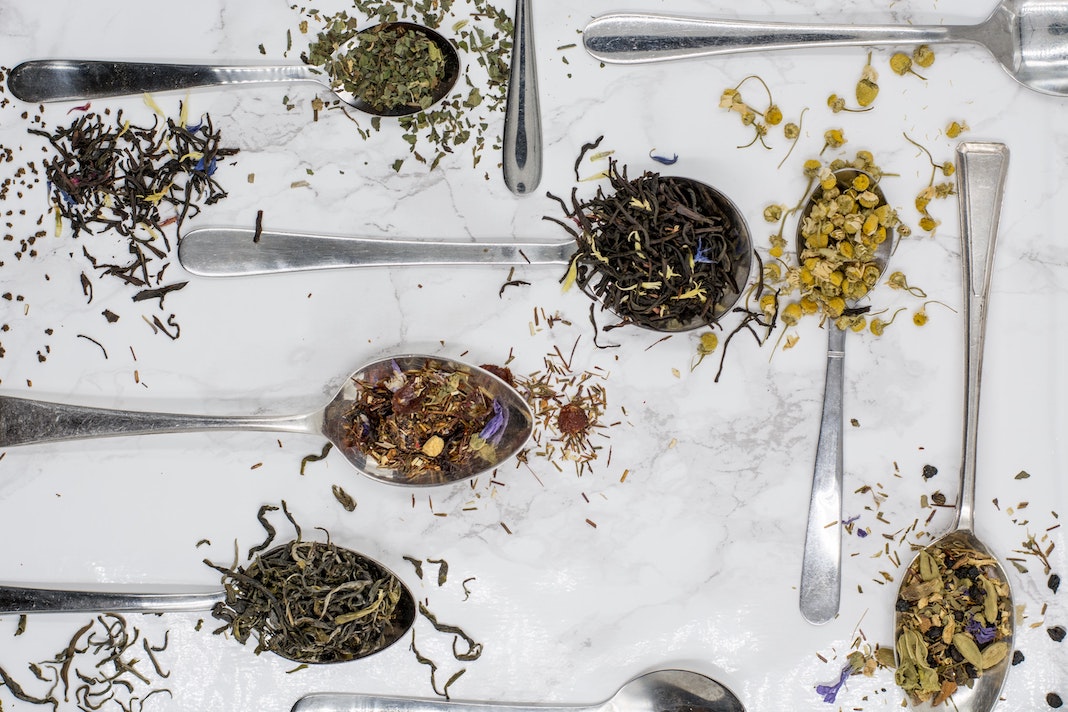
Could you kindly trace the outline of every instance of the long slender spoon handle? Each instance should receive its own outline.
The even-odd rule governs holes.
[[[322,417],[321,413],[281,417],[266,416],[246,417],[226,416],[222,417],[115,410],[0,396],[0,447],[38,443],[125,435],[200,431],[205,430],[262,430],[301,433],[318,432]]]
[[[601,16],[589,22],[583,33],[584,48],[597,60],[613,63],[636,63],[761,50],[795,49],[804,47],[933,43],[955,39],[969,40],[965,26],[875,26],[766,23],[682,17],[654,14],[637,14],[619,13]]]
[[[426,699],[340,693],[314,693],[302,697],[294,706],[291,712],[596,712],[603,709],[603,705],[572,707],[565,706],[515,705],[504,703],[461,702]]]
[[[215,603],[224,599],[225,592],[221,589],[199,592],[171,593],[86,591],[4,586],[0,586],[0,614],[79,612],[127,612],[160,613],[210,610]]]
[[[566,264],[574,250],[574,241],[552,243],[407,240],[323,235],[276,231],[256,231],[245,228],[197,228],[186,233],[179,243],[179,259],[184,269],[196,275],[220,277],[334,268],[433,265],[445,264],[471,265]]]
[[[514,194],[529,194],[539,185],[542,171],[542,135],[540,105],[530,0],[517,0],[514,21],[514,38],[507,100],[503,146],[503,172],[505,183]]]
[[[13,95],[22,100],[32,102],[47,102],[91,99],[210,86],[297,81],[324,82],[305,65],[257,66],[222,66],[51,59],[26,61],[9,72],[8,85]]]
[[[969,530],[973,528],[980,391],[988,296],[1009,155],[1007,147],[999,143],[964,142],[958,146],[956,157],[963,279],[966,350],[965,359],[966,389],[965,393],[961,485],[958,495],[957,518],[954,528]]]
[[[831,322],[828,326],[828,344],[825,387],[821,422],[814,469],[804,549],[800,590],[800,609],[805,619],[814,624],[826,623],[835,617],[839,611],[841,591],[841,531],[843,472],[843,455],[842,440],[843,418],[844,352],[847,332]]]

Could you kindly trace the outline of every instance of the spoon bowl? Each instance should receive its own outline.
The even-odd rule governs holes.
[[[334,81],[319,68],[304,64],[278,65],[230,65],[226,66],[79,60],[48,59],[23,62],[8,72],[8,86],[14,96],[28,102],[82,101],[118,96],[216,86],[226,86],[286,82],[315,82],[328,88],[343,102],[361,111],[378,116],[403,116],[421,112],[423,108],[404,104],[385,108],[377,108],[343,88],[340,82]],[[430,28],[412,23],[389,23],[424,35],[440,50],[445,60],[444,75],[433,95],[432,104],[440,103],[451,91],[460,75],[460,62],[457,50],[446,38]],[[371,32],[382,25],[376,25],[360,32]]]
[[[637,677],[624,684],[610,699],[598,704],[578,706],[521,705],[491,702],[468,703],[435,699],[422,699],[338,693],[320,693],[304,696],[294,706],[291,712],[372,712],[376,710],[389,710],[393,712],[745,712],[745,708],[735,694],[722,684],[702,674],[684,670],[657,670]]]
[[[209,611],[227,602],[228,592],[222,588],[204,589],[188,588],[152,591],[142,588],[135,590],[118,590],[114,589],[82,590],[0,585],[0,614],[79,613],[149,613],[153,614]],[[345,551],[369,569],[396,581],[401,595],[389,623],[374,647],[360,651],[354,651],[348,660],[361,659],[386,649],[405,636],[414,623],[416,616],[416,604],[412,592],[397,575],[378,562],[359,553],[337,547],[337,551]],[[287,655],[275,648],[272,652],[287,659],[302,663],[319,663],[324,661],[302,659],[299,654]],[[269,558],[273,550],[262,555]]]
[[[789,23],[766,23],[624,13],[601,16],[589,22],[583,33],[584,46],[595,59],[611,63],[638,63],[748,51],[794,49],[811,47],[965,43],[985,46],[1012,78],[1031,89],[1051,95],[1068,96],[1068,39],[1063,30],[1068,23],[1068,3],[1043,0],[1002,0],[984,22],[973,25],[908,25],[832,25]]]
[[[1005,145],[989,143],[961,143],[957,150],[958,201],[961,225],[961,245],[964,294],[963,308],[966,347],[964,365],[966,375],[961,469],[955,520],[950,532],[920,552],[903,578],[897,601],[894,632],[895,654],[900,672],[902,660],[901,646],[912,603],[920,604],[915,593],[907,593],[912,571],[924,569],[921,557],[952,550],[956,561],[961,550],[967,550],[981,560],[971,578],[975,586],[983,575],[996,586],[1001,583],[1006,600],[1003,614],[1000,606],[996,608],[997,621],[984,621],[994,629],[989,645],[1004,641],[1007,645],[1003,659],[982,671],[971,687],[959,686],[950,698],[954,708],[963,712],[987,712],[995,706],[1008,673],[1015,631],[1013,598],[1004,568],[993,552],[973,533],[979,398],[988,296],[1008,155]],[[933,698],[918,701],[907,695],[914,710],[934,710]],[[962,585],[961,590],[946,593],[944,597],[965,596]],[[999,641],[995,634],[1000,631],[1007,632]],[[983,597],[989,605],[990,594],[988,590]]]
[[[839,526],[827,526],[841,521],[843,478],[843,415],[844,361],[847,330],[839,328],[832,319],[827,321],[828,342],[825,386],[820,427],[815,460],[803,557],[800,591],[800,607],[803,617],[811,623],[822,624],[834,618],[840,609],[842,535]],[[840,189],[850,187],[859,176],[866,176],[871,183],[867,190],[875,193],[881,205],[888,203],[876,180],[865,172],[850,167],[833,172]],[[797,229],[796,248],[799,264],[806,254],[811,254],[802,231],[804,217],[808,215],[821,189],[818,185],[808,200]],[[880,275],[884,274],[892,250],[893,234],[889,230],[886,239],[877,245],[872,260]],[[848,308],[856,307],[857,299],[846,299]]]
[[[292,416],[208,416],[113,410],[0,396],[0,447],[111,436],[210,430],[249,430],[315,434],[324,435],[355,469],[367,476],[382,482],[415,487],[454,483],[476,477],[515,455],[525,445],[533,430],[533,416],[529,405],[513,388],[487,370],[440,356],[406,355],[382,359],[363,367],[351,376],[326,406],[313,412]],[[494,403],[495,418],[503,419],[503,427],[494,434],[490,450],[480,450],[486,457],[468,458],[451,468],[430,469],[412,474],[401,469],[380,465],[351,443],[347,434],[352,426],[351,410],[362,389],[395,377],[397,373],[424,368],[459,375]],[[450,435],[444,432],[440,434],[447,444]]]

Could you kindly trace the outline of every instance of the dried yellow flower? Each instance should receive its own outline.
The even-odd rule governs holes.
[[[927,45],[921,45],[914,49],[912,55],[913,61],[919,66],[925,68],[929,67],[935,62],[935,52]]]

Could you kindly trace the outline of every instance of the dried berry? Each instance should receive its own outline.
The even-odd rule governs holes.
[[[1055,693],[1048,693],[1046,697],[1046,701],[1048,706],[1052,708],[1060,708],[1063,704],[1061,697]]]
[[[1062,626],[1056,626],[1048,628],[1047,633],[1052,640],[1059,643],[1063,641],[1066,635],[1066,629]]]
[[[1047,583],[1048,587],[1053,593],[1057,593],[1061,580],[1059,574],[1051,574],[1049,578]]]
[[[1021,663],[1025,660],[1024,654],[1019,650],[1015,650],[1013,654],[1012,665],[1015,666]]]
[[[938,472],[937,468],[933,466],[928,464],[923,466],[922,473],[922,477],[926,480],[928,480],[936,475]]]

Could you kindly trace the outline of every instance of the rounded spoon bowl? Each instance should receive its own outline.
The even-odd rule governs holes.
[[[833,319],[827,319],[828,341],[825,386],[805,539],[800,590],[800,609],[805,619],[814,624],[826,623],[835,617],[839,611],[841,591],[841,532],[839,526],[827,526],[831,522],[838,523],[842,517],[844,356],[847,330],[838,327]],[[834,172],[838,188],[852,187],[859,176],[865,176],[870,184],[867,189],[876,195],[880,205],[888,203],[876,180],[865,172],[851,168],[844,168]],[[801,227],[822,191],[818,185],[808,200],[797,229],[796,250],[799,264],[803,264],[806,255],[814,254],[807,243]],[[885,240],[877,245],[869,263],[875,265],[880,275],[884,274],[892,250],[893,234],[889,230]],[[858,298],[850,298],[845,300],[847,308],[855,308]]]
[[[334,80],[319,68],[305,64],[273,65],[210,65],[82,60],[47,59],[26,61],[13,68],[8,74],[8,86],[14,97],[31,102],[83,101],[118,96],[216,86],[229,86],[284,82],[314,82],[328,88],[343,102],[361,111],[378,116],[403,116],[421,112],[422,107],[403,104],[387,107],[376,107],[345,89],[342,82]],[[431,104],[437,104],[450,93],[460,74],[459,54],[449,40],[430,28],[412,23],[390,23],[389,27],[398,26],[423,35],[433,43],[444,57],[444,75],[433,93]],[[381,25],[361,30],[361,34],[373,31]]]
[[[418,487],[453,483],[472,478],[489,470],[511,457],[523,447],[533,431],[533,416],[529,405],[513,388],[487,370],[441,356],[405,355],[378,360],[362,367],[351,376],[327,405],[309,413],[291,416],[208,416],[115,410],[0,396],[0,447],[111,436],[211,430],[251,430],[324,435],[355,469],[373,479],[388,483]],[[398,378],[398,373],[429,369],[464,379],[472,393],[481,393],[493,406],[494,430],[477,456],[436,466],[433,454],[422,472],[380,464],[352,442],[353,409],[358,397],[369,387]],[[445,454],[452,435],[444,431],[435,435],[443,441]]]

